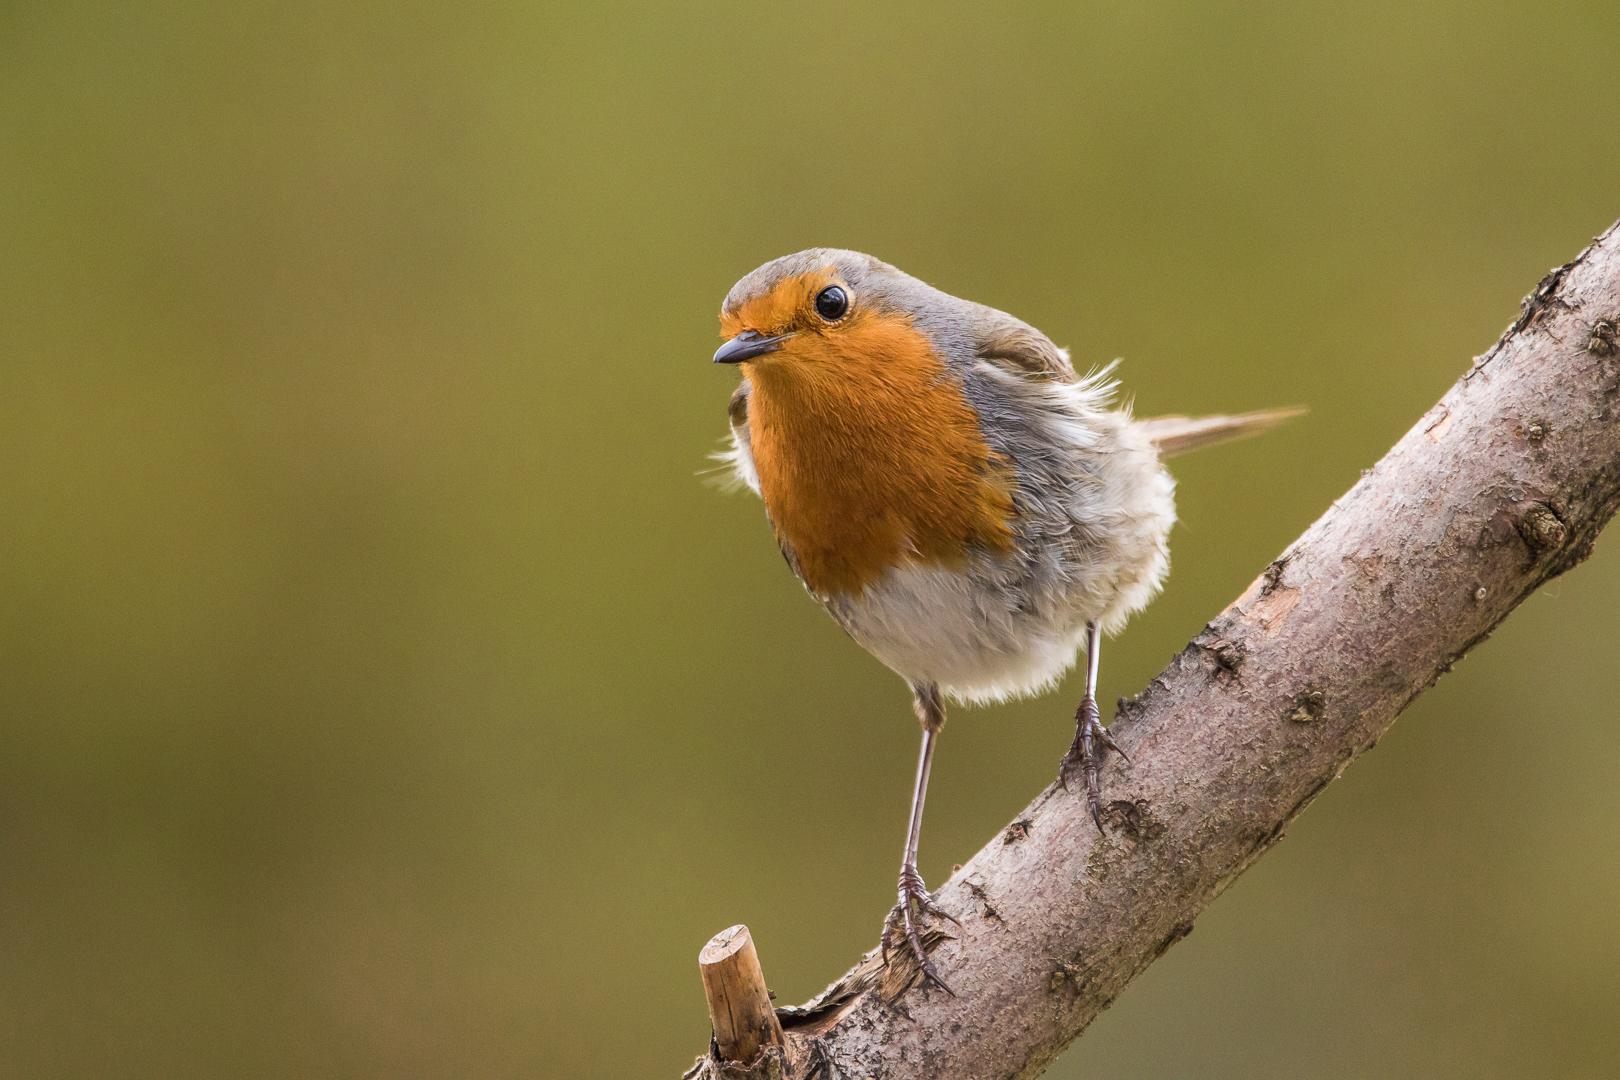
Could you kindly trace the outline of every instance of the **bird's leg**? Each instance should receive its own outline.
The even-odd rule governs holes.
[[[1100,629],[1095,622],[1089,622],[1086,629],[1087,671],[1085,696],[1076,714],[1076,735],[1073,743],[1060,763],[1060,779],[1066,791],[1073,773],[1084,772],[1088,807],[1099,832],[1103,831],[1099,783],[1099,770],[1108,750],[1118,752],[1129,761],[1128,756],[1118,747],[1102,724],[1095,696],[1099,663]]]
[[[886,918],[882,940],[882,957],[887,964],[891,936],[904,936],[925,978],[949,993],[953,993],[938,974],[924,950],[919,929],[924,916],[935,916],[958,922],[933,902],[919,873],[916,865],[921,823],[932,757],[937,735],[945,721],[945,711],[937,686],[930,684],[914,688],[915,708],[923,729],[922,743],[913,796],[910,820],[899,879],[898,902]]]

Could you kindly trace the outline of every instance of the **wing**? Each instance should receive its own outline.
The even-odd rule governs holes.
[[[993,309],[984,309],[992,316],[984,320],[982,332],[975,350],[979,357],[1013,373],[1063,383],[1073,383],[1078,381],[1066,350],[1059,348],[1045,335],[1031,326]]]
[[[1285,420],[1307,412],[1304,407],[1291,407],[1228,416],[1222,415],[1193,418],[1182,416],[1165,416],[1139,421],[1134,425],[1148,437],[1163,458],[1204,446],[1259,434]]]

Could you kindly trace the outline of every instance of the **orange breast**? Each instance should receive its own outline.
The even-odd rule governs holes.
[[[972,549],[1007,550],[1012,544],[1013,480],[1010,465],[991,451],[980,436],[976,417],[927,341],[902,315],[863,313],[846,326],[801,333],[778,352],[745,365],[753,388],[748,410],[752,453],[766,507],[778,536],[794,550],[805,583],[819,595],[855,594],[889,568],[910,562],[959,566]]]

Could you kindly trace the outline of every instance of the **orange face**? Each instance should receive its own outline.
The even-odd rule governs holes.
[[[752,330],[764,335],[793,334],[774,351],[742,362],[752,388],[747,414],[752,454],[768,513],[779,538],[791,546],[806,584],[819,595],[854,595],[889,568],[911,563],[959,566],[973,549],[1007,550],[1012,544],[1012,468],[983,442],[975,413],[927,339],[905,314],[872,310],[830,267],[789,279],[720,317],[726,338]],[[848,313],[835,321],[824,320],[814,308],[817,294],[836,283],[852,298]]]

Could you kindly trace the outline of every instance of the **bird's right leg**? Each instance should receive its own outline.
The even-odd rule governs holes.
[[[1095,622],[1089,622],[1086,629],[1087,657],[1087,674],[1085,695],[1076,715],[1076,732],[1074,742],[1060,763],[1060,779],[1067,791],[1071,775],[1075,772],[1083,772],[1086,783],[1088,808],[1099,832],[1103,831],[1100,794],[1099,770],[1107,751],[1111,750],[1130,760],[1116,744],[1100,721],[1100,714],[1095,698],[1099,664],[1100,629]]]
[[[937,686],[930,684],[913,688],[915,709],[923,729],[922,744],[913,796],[910,820],[899,879],[898,903],[886,919],[882,941],[883,959],[887,962],[891,936],[903,935],[924,976],[949,994],[953,993],[936,971],[923,947],[919,927],[924,916],[935,916],[958,922],[933,902],[916,865],[922,815],[935,741],[945,721],[945,710]]]

